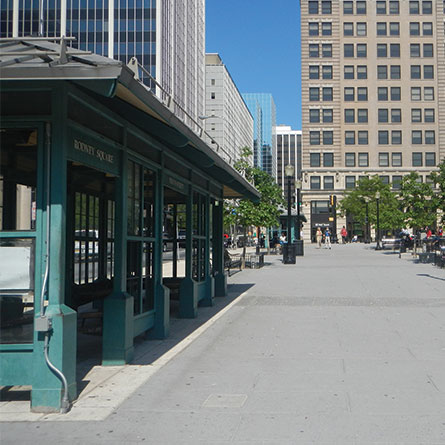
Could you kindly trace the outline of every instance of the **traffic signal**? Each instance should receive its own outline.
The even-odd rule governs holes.
[[[336,205],[336,195],[330,195],[329,198],[329,202],[331,207],[335,207]]]

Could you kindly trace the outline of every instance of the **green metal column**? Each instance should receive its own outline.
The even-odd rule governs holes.
[[[114,270],[113,291],[111,295],[105,298],[103,308],[103,342],[102,361],[103,365],[120,365],[130,362],[134,356],[133,335],[134,331],[133,324],[134,301],[133,297],[126,293],[127,239],[127,154],[122,153],[120,159],[121,163],[120,170],[120,176],[116,178],[115,203],[115,255]]]
[[[52,123],[46,126],[45,145],[45,155],[50,150],[50,159],[45,158],[45,170],[50,167],[50,221],[48,296],[48,303],[44,313],[51,321],[51,329],[47,332],[34,332],[33,372],[31,402],[31,410],[35,412],[55,412],[60,411],[63,391],[62,381],[51,371],[44,357],[44,349],[45,337],[48,336],[48,354],[50,362],[60,371],[64,374],[68,385],[68,396],[71,401],[77,397],[76,376],[77,315],[72,309],[65,305],[66,253],[66,216],[67,194],[67,168],[65,131],[66,119],[66,92],[64,86],[53,90],[52,104],[54,117]],[[40,315],[39,305],[36,301],[36,320]],[[45,208],[49,191],[45,190]],[[43,213],[44,220],[46,216],[46,209]],[[42,234],[46,231],[44,227]]]
[[[200,301],[200,306],[213,306],[213,299],[215,295],[215,282],[212,273],[210,265],[210,248],[211,244],[210,235],[210,214],[211,208],[210,197],[211,196],[207,195],[205,205],[205,234],[206,238],[205,257],[205,279],[206,293],[205,298]]]
[[[154,288],[155,294],[154,302],[155,312],[155,317],[154,328],[147,333],[147,337],[155,339],[165,339],[169,334],[170,308],[170,291],[163,283],[163,229],[164,195],[164,179],[161,169],[156,176],[155,205],[155,237],[156,241],[154,251],[154,276],[155,284]]]
[[[191,186],[189,186],[186,202],[186,252],[185,277],[182,281],[180,287],[179,316],[182,318],[194,318],[197,316],[198,296],[196,284],[192,277],[192,262],[193,240],[193,191]]]
[[[215,296],[225,296],[227,293],[227,275],[224,269],[224,247],[223,230],[224,232],[223,223],[223,200],[215,201],[213,217],[213,248],[214,252],[213,257],[214,269],[215,291]]]

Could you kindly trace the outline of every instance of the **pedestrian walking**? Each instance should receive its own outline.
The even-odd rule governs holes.
[[[346,244],[347,236],[347,231],[344,225],[341,230],[342,243],[345,244]]]
[[[318,227],[316,233],[316,241],[318,245],[318,248],[321,248],[322,243],[322,239],[323,235],[321,230],[320,227]]]
[[[325,248],[331,249],[331,233],[329,228],[326,228],[325,235]]]

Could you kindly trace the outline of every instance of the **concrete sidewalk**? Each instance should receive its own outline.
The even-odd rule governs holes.
[[[149,349],[140,349],[135,364],[114,370],[107,368],[111,376],[67,416],[40,416],[38,422],[10,422],[0,424],[1,443],[132,443],[181,444],[209,443],[338,444],[393,443],[408,444],[445,444],[445,270],[429,265],[414,263],[408,253],[399,259],[397,254],[375,251],[364,245],[336,245],[330,250],[305,246],[306,256],[297,260],[297,265],[283,265],[280,257],[266,256],[267,266],[259,270],[246,270],[231,277],[232,292],[228,299],[218,299],[216,308],[200,308],[200,320],[180,320],[176,326],[182,334],[174,334],[170,344],[145,342]],[[1,405],[0,416],[4,415],[6,405]]]

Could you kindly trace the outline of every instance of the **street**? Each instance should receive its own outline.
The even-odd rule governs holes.
[[[161,342],[146,341],[137,348],[135,363],[120,373],[119,405],[111,399],[117,391],[106,378],[96,400],[92,397],[79,400],[68,415],[34,415],[37,421],[10,422],[15,419],[29,419],[17,411],[25,406],[23,402],[0,402],[0,420],[9,422],[0,424],[2,443],[58,443],[107,444],[138,443],[163,444],[309,444],[445,444],[445,270],[429,264],[416,264],[409,253],[400,257],[389,251],[376,252],[368,245],[333,245],[332,250],[317,249],[312,245],[305,245],[305,257],[297,257],[297,265],[282,265],[280,256],[267,256],[263,269],[238,271],[229,280],[229,297],[217,298],[213,308],[200,308],[198,320],[180,320],[172,324],[171,338]],[[182,344],[197,328],[202,330],[174,354],[167,357],[169,349]],[[137,385],[132,383],[131,370],[145,374]]]

